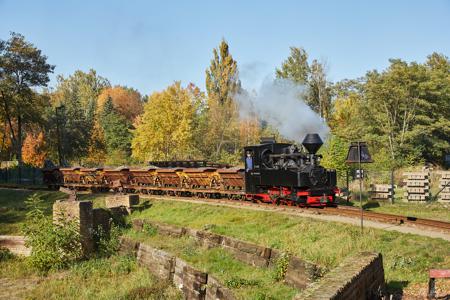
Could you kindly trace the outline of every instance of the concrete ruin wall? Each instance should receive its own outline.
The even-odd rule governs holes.
[[[0,235],[0,248],[5,248],[15,255],[28,256],[31,254],[31,248],[29,248],[25,246],[25,242],[26,240],[24,236],[18,236]]]
[[[159,234],[179,237],[186,235],[193,237],[203,246],[207,248],[220,247],[231,253],[236,259],[247,264],[258,267],[267,267],[276,263],[281,254],[279,250],[273,249],[250,243],[233,238],[205,231],[182,227],[179,227],[149,220],[134,219],[132,223],[133,227],[136,231],[141,231],[145,223],[157,229]],[[299,289],[305,289],[317,277],[318,267],[297,257],[292,256],[289,260],[288,266],[285,278],[287,284]]]
[[[211,300],[234,300],[235,298],[229,289],[220,284],[220,282],[206,273],[196,269],[191,266],[184,261],[162,250],[154,248],[147,244],[136,242],[128,238],[122,237],[120,246],[119,253],[135,255],[139,264],[149,270],[152,274],[161,279],[168,280],[173,283],[176,287],[182,291],[186,299]]]
[[[382,292],[384,291],[384,272],[381,253],[364,252],[347,258],[337,267],[329,272],[318,282],[303,294],[300,295],[294,299],[314,300],[325,299],[341,300],[352,299],[356,300],[377,299],[381,299]]]
[[[56,224],[63,224],[68,221],[74,221],[78,223],[80,233],[81,237],[81,242],[83,250],[84,255],[88,256],[90,254],[94,251],[93,226],[93,205],[91,201],[62,201],[58,200],[53,205],[53,219]]]

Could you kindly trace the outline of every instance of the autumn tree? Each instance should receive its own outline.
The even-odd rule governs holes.
[[[97,105],[98,105],[100,111],[101,110],[106,101],[111,98],[115,109],[129,121],[133,122],[137,116],[143,112],[143,104],[141,95],[136,90],[119,86],[117,86],[110,88],[105,88],[99,96]]]
[[[7,123],[16,155],[20,166],[22,163],[22,148],[23,126],[31,122],[34,117],[40,116],[40,113],[36,111],[39,106],[37,102],[42,99],[33,89],[39,87],[45,87],[49,81],[49,73],[53,72],[54,66],[47,63],[47,57],[37,48],[32,44],[25,40],[24,36],[16,33],[11,33],[10,39],[6,41],[0,40],[0,101],[2,108],[2,113]]]
[[[107,156],[105,139],[103,129],[98,120],[96,120],[92,129],[88,147],[87,156],[85,160],[85,164],[92,166],[103,166],[106,161],[106,154]]]
[[[47,156],[47,152],[46,145],[43,132],[39,132],[38,134],[29,133],[27,134],[23,144],[22,151],[23,162],[32,166],[39,168],[43,166]]]
[[[240,88],[240,83],[238,77],[237,63],[230,54],[228,45],[223,39],[218,48],[213,50],[213,58],[211,61],[210,66],[206,71],[206,86],[208,99],[207,102],[208,106],[207,111],[208,127],[207,140],[210,144],[213,151],[208,154],[214,159],[219,159],[223,151],[234,152],[238,150],[239,133],[238,126],[238,109],[236,101],[233,98]]]
[[[194,146],[193,133],[197,107],[190,90],[181,86],[180,82],[176,82],[161,92],[155,92],[149,97],[148,101],[144,106],[144,114],[137,120],[132,143],[132,156],[140,161],[155,160],[187,159],[195,156],[196,150]]]

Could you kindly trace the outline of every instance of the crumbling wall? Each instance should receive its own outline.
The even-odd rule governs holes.
[[[381,299],[382,292],[384,291],[384,272],[381,253],[364,252],[347,258],[337,267],[329,272],[316,284],[304,293],[294,299],[317,300],[327,299],[340,300],[352,299],[357,300],[364,300]]]
[[[253,266],[262,267],[267,267],[276,263],[281,254],[279,250],[269,248],[243,241],[234,238],[200,230],[170,225],[146,219],[136,219],[132,221],[134,230],[141,231],[145,223],[157,229],[159,234],[179,237],[186,235],[193,237],[203,246],[207,248],[221,247],[232,254],[237,260]],[[289,262],[285,279],[288,284],[296,288],[303,289],[307,287],[317,276],[319,269],[316,265],[305,261],[297,257],[291,256]]]
[[[196,269],[181,259],[174,256],[162,250],[153,247],[147,244],[136,242],[126,237],[122,237],[120,245],[119,253],[131,255],[135,255],[140,265],[148,269],[152,274],[161,279],[171,281],[176,287],[182,291],[186,299],[199,300],[234,300],[235,298],[229,289],[221,285],[219,281],[209,275],[205,272]]]

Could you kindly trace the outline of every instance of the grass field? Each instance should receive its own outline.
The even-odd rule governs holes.
[[[152,246],[166,251],[184,260],[193,266],[217,278],[224,285],[232,289],[234,294],[239,299],[292,299],[298,291],[274,279],[276,270],[275,268],[259,268],[250,266],[233,258],[231,254],[220,248],[205,249],[197,245],[196,241],[190,237],[174,238],[130,230],[127,235],[136,240],[147,243]]]
[[[201,229],[207,228],[213,232],[231,236],[257,244],[289,251],[296,255],[329,269],[334,267],[345,257],[364,250],[378,251],[383,254],[385,272],[389,287],[395,289],[412,286],[416,284],[426,285],[428,268],[450,268],[450,243],[442,240],[394,232],[370,229],[366,229],[362,237],[358,227],[344,224],[320,221],[307,218],[292,217],[274,213],[167,201],[153,201],[153,206],[145,211],[133,213],[132,218],[148,218],[171,224]],[[28,191],[0,189],[0,234],[20,234],[20,227],[24,220],[26,212],[24,201],[32,192]],[[376,211],[380,211],[448,220],[448,207],[438,204],[413,205],[405,203],[397,203],[393,205],[385,204],[376,207],[368,203],[366,207]],[[225,271],[221,271],[220,265],[211,264],[194,255],[190,257],[182,256],[188,261],[192,261],[195,265],[218,273],[217,277],[226,280],[230,279]],[[46,204],[46,212],[50,215],[53,202],[68,196],[59,192],[39,191]],[[82,200],[93,200],[95,208],[104,206],[105,193],[104,194],[80,195]],[[219,250],[208,252],[206,257],[218,263],[223,259],[233,268],[238,268],[231,262]],[[19,262],[0,264],[0,278],[7,276],[7,270],[12,270],[10,265],[21,264]],[[27,278],[37,276],[28,274],[24,265],[14,271],[17,278]],[[270,274],[260,274],[261,290],[265,291]],[[94,267],[90,276],[96,276]],[[98,284],[104,284],[97,277]],[[291,292],[280,290],[282,294]],[[75,276],[70,269],[68,274]],[[246,269],[241,276],[250,271]],[[135,272],[144,272],[138,268]]]
[[[399,202],[394,204],[384,203],[366,203],[365,207],[369,210],[376,212],[388,213],[392,214],[409,216],[428,219],[432,219],[445,221],[450,222],[450,204],[444,204],[436,202],[426,203],[411,203]]]
[[[25,201],[30,195],[35,193],[41,196],[44,201],[45,207],[45,213],[51,216],[53,203],[57,200],[65,199],[69,196],[61,192],[51,191],[34,191],[11,189],[0,189],[0,235],[16,235],[20,234],[20,229],[25,219],[26,209]],[[105,207],[104,199],[107,197],[107,194],[81,194],[77,196],[82,200],[93,200],[94,204],[94,207]]]
[[[135,259],[127,257],[113,256],[109,258],[94,259],[76,264],[64,271],[53,272],[45,276],[40,276],[30,269],[24,259],[16,258],[0,262],[0,281],[4,285],[0,291],[0,299],[93,299],[97,300],[104,299],[116,299],[120,300],[137,299],[166,299],[171,300],[182,299],[182,295],[171,284],[159,280],[154,277],[144,268],[138,266]]]
[[[312,219],[287,216],[273,213],[187,203],[155,200],[151,208],[142,212],[133,214],[131,218],[146,218],[180,226],[186,226],[199,229],[208,228],[213,232],[238,238],[266,246],[284,250],[329,269],[334,267],[348,255],[353,255],[361,251],[380,251],[383,255],[386,278],[390,288],[401,288],[411,283],[424,283],[428,281],[427,273],[429,268],[450,268],[450,243],[440,239],[435,239],[394,232],[371,229],[367,228],[362,236],[359,227],[332,222],[325,222]]]

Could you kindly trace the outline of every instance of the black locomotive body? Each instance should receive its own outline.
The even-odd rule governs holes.
[[[260,145],[250,146],[244,148],[245,156],[245,190],[247,198],[264,202],[278,203],[282,202],[289,204],[314,206],[335,205],[335,196],[338,191],[336,187],[336,171],[326,169],[320,165],[321,155],[315,154],[323,143],[318,134],[308,134],[305,138],[302,144],[308,153],[298,148],[294,145],[285,143],[277,143],[273,140],[268,140],[262,141]]]

